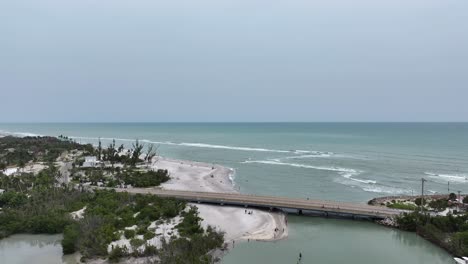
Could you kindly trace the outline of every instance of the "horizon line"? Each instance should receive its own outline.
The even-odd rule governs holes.
[[[444,123],[468,123],[468,121],[30,121],[6,122],[0,121],[0,124],[159,124],[225,124],[246,124],[250,123],[271,124],[279,124],[283,123],[285,124],[289,123],[291,124],[322,123],[359,123],[363,124],[368,123],[368,124],[375,123],[418,123],[425,124]]]

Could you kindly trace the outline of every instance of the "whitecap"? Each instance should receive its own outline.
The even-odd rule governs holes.
[[[346,179],[360,183],[369,184],[375,184],[378,182],[374,180],[361,179],[352,177],[363,173],[360,171],[353,169],[337,167],[329,167],[317,166],[295,163],[289,163],[283,162],[279,159],[272,159],[268,160],[247,160],[242,163],[253,163],[273,165],[289,166],[293,167],[304,168],[319,170],[332,171],[337,172],[341,176]]]
[[[351,177],[355,175],[351,173],[341,173],[342,176],[347,179],[358,182],[366,184],[375,184],[378,182],[374,180],[367,180],[355,178]]]
[[[367,192],[379,193],[383,193],[387,194],[396,195],[410,194],[412,192],[409,190],[407,190],[394,187],[382,186],[370,186],[366,187],[362,187],[363,190]]]
[[[282,158],[283,159],[298,159],[315,158],[328,158],[334,156],[334,154],[332,153],[314,152],[316,153],[304,155],[292,156],[290,156]]]
[[[170,145],[192,147],[204,148],[219,149],[242,151],[264,152],[279,153],[291,153],[298,154],[317,153],[316,151],[302,150],[286,150],[252,147],[240,146],[222,145],[203,143],[180,142],[180,143],[168,141],[155,141],[147,139],[139,139],[140,142],[148,143],[153,144]],[[99,137],[79,136],[68,136],[68,138],[95,141],[100,140],[98,139],[111,141],[114,140],[124,142],[134,142],[137,138],[132,139],[126,138]],[[42,136],[44,135],[22,132],[15,132],[1,131],[0,129],[0,134],[22,136]]]
[[[153,144],[170,145],[191,147],[204,148],[219,149],[241,151],[263,152],[282,153],[311,153],[314,151],[298,150],[283,150],[263,148],[253,147],[236,146],[226,145],[218,145],[214,144],[200,143],[182,142],[178,143],[169,141],[154,141],[146,139],[141,139],[140,142]],[[101,137],[100,140],[112,140],[128,142],[133,142],[137,139],[115,138]],[[92,137],[70,136],[70,138],[74,139],[97,140],[100,138]]]
[[[359,172],[353,169],[344,168],[336,167],[329,167],[317,166],[302,164],[297,163],[293,163],[281,162],[280,159],[272,159],[270,160],[249,160],[242,162],[245,163],[257,163],[261,164],[278,165],[295,167],[304,168],[314,169],[319,170],[334,171],[338,172],[359,173]]]
[[[217,145],[201,143],[189,143],[183,142],[178,144],[178,145],[183,146],[195,147],[206,148],[220,149],[233,150],[248,151],[267,152],[288,153],[295,152],[293,151],[284,150],[268,149],[264,148],[246,147],[235,146],[225,145]]]
[[[461,183],[467,183],[468,181],[468,175],[464,174],[441,174],[429,172],[425,172],[425,174],[432,178],[440,179],[440,180],[444,179],[444,181],[456,182]]]
[[[229,168],[230,171],[229,176],[228,176],[232,186],[234,187],[236,186],[235,181],[235,173],[236,173],[234,169],[233,168]]]
[[[33,133],[25,132],[12,132],[0,130],[0,134],[5,135],[15,136],[20,137],[35,137],[44,136],[42,135]]]

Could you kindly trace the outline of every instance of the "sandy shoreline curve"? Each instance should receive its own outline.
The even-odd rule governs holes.
[[[220,230],[225,232],[225,241],[229,244],[233,244],[237,241],[275,241],[287,238],[288,232],[286,214],[279,212],[271,212],[263,210],[230,206],[220,206],[201,204],[191,204],[198,207],[200,215],[203,219],[202,225],[205,227],[210,225]],[[171,176],[171,180],[161,185],[161,189],[212,192],[238,193],[234,186],[232,179],[234,173],[233,169],[214,164],[165,158],[160,157],[150,166],[154,169],[167,169]]]

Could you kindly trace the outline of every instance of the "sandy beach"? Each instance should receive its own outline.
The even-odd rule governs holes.
[[[273,241],[282,239],[288,237],[288,229],[286,223],[286,215],[282,213],[272,212],[249,208],[243,208],[227,206],[218,206],[198,204],[192,204],[198,207],[200,215],[203,219],[202,225],[205,227],[210,225],[218,229],[225,232],[225,242],[253,240],[262,241]],[[162,189],[173,190],[201,191],[210,192],[237,192],[232,182],[232,178],[235,170],[221,166],[212,164],[198,162],[177,160],[164,158],[160,158],[151,166],[155,169],[166,169],[170,172],[171,180],[161,185]]]
[[[167,169],[171,176],[171,180],[161,185],[163,189],[174,190],[200,191],[209,192],[236,192],[231,178],[234,174],[234,170],[229,168],[213,164],[203,163],[199,162],[178,160],[165,158],[161,157],[151,166],[156,169]]]

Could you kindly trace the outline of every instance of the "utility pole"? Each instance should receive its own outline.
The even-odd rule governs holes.
[[[423,178],[421,178],[422,183],[421,196],[421,211],[423,211],[424,203],[424,182],[427,181]]]
[[[462,201],[461,200],[461,196],[460,195],[461,191],[458,191],[458,201],[457,206],[458,204],[458,211],[460,211],[460,204]]]

